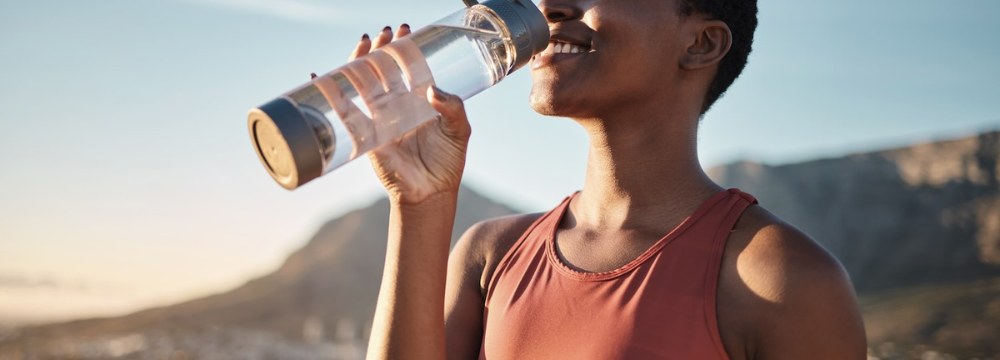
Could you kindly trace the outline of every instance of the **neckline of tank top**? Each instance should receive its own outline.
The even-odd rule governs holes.
[[[544,239],[545,255],[548,262],[562,274],[572,279],[580,281],[605,281],[619,277],[633,270],[655,255],[664,247],[687,230],[711,208],[731,194],[739,194],[740,190],[734,188],[719,191],[701,203],[692,214],[688,216],[672,229],[636,258],[618,268],[602,272],[589,272],[577,270],[564,263],[555,252],[555,233],[558,229],[558,225],[565,214],[570,202],[580,192],[578,191],[566,198],[553,214],[552,223],[545,230]]]

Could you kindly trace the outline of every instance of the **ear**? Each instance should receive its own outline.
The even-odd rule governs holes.
[[[681,68],[688,70],[695,70],[708,67],[719,63],[730,50],[732,43],[732,35],[728,25],[721,21],[706,19],[707,20],[695,21],[691,25],[696,27],[694,39],[688,46],[681,60]]]

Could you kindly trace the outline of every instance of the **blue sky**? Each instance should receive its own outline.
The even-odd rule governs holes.
[[[461,7],[461,2],[270,0],[0,1],[0,153],[0,309],[0,321],[112,314],[221,290],[273,269],[325,220],[370,202],[383,193],[364,158],[291,193],[280,188],[263,172],[246,135],[245,114],[249,109],[307,80],[309,72],[323,72],[341,64],[361,34],[406,21],[418,28]],[[700,153],[706,167],[744,158],[779,164],[882,148],[1000,128],[1000,21],[1000,1],[888,0],[807,1],[763,0],[755,49],[745,73],[702,122]],[[469,186],[528,211],[544,210],[581,185],[586,153],[586,136],[571,120],[537,116],[527,106],[528,75],[522,71],[466,103],[474,129],[466,176]]]

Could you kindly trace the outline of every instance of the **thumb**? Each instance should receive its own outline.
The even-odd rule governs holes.
[[[462,140],[467,140],[471,133],[471,127],[469,123],[462,99],[456,95],[450,94],[434,86],[429,86],[427,93],[427,100],[436,111],[441,114],[439,127],[440,126],[445,135]]]

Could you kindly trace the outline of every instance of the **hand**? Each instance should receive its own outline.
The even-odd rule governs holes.
[[[436,195],[457,195],[464,169],[467,148],[471,130],[462,100],[457,96],[446,93],[435,87],[428,89],[427,100],[440,115],[437,119],[428,122],[399,138],[369,153],[375,171],[388,193],[391,200],[398,204],[418,204]],[[403,23],[394,35],[388,26],[375,37],[373,42],[366,34],[350,56],[350,60],[365,55],[399,37],[407,36],[410,32],[409,26]]]

